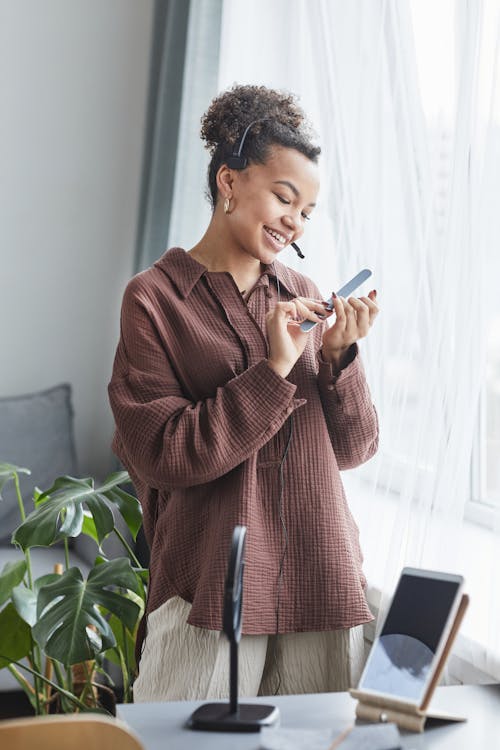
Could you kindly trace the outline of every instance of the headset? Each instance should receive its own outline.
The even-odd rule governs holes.
[[[245,169],[248,165],[248,158],[242,154],[243,147],[248,133],[253,125],[259,122],[269,121],[272,118],[258,118],[257,120],[251,121],[245,129],[241,137],[235,141],[231,155],[227,157],[226,163],[229,168],[240,170]]]
[[[271,120],[273,118],[258,118],[247,125],[241,137],[235,141],[232,152],[226,159],[226,163],[229,168],[239,170],[245,169],[248,165],[248,158],[242,154],[244,144],[248,133],[252,126],[257,123]],[[299,258],[304,259],[305,257],[298,245],[293,241],[291,245],[297,254]]]

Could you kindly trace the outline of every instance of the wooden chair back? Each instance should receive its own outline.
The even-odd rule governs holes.
[[[32,717],[0,721],[0,750],[101,750],[145,750],[136,734],[123,721],[98,714],[78,714]]]

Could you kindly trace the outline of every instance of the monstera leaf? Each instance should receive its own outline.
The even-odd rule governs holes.
[[[29,625],[25,623],[17,612],[12,603],[9,603],[0,613],[0,669],[15,661],[23,658],[28,654],[31,646],[31,635]]]
[[[115,506],[123,517],[134,539],[142,523],[142,513],[138,500],[117,485],[129,481],[128,473],[124,472],[116,472],[107,477],[102,486],[95,488],[93,479],[78,479],[67,476],[59,477],[50,488],[35,499],[36,508],[15,531],[12,537],[12,542],[21,546],[23,550],[36,546],[49,546],[64,538],[77,536],[83,531],[94,537],[99,545],[116,528],[111,507]]]
[[[112,648],[107,650],[104,655],[109,661],[119,666],[123,666],[122,662],[127,663],[131,665],[135,664],[135,634],[130,633],[127,629],[124,628],[121,622],[116,616],[112,615],[109,620],[109,624],[113,632],[116,642],[117,648]]]
[[[4,486],[8,481],[14,479],[14,475],[22,473],[29,475],[32,472],[28,469],[20,467],[7,463],[0,463],[0,500],[2,500],[2,496],[1,493]]]
[[[33,629],[33,636],[48,656],[68,666],[93,658],[99,653],[114,646],[116,642],[111,628],[100,608],[118,617],[129,631],[133,631],[141,611],[139,606],[124,594],[110,588],[122,587],[138,594],[140,583],[127,558],[120,558],[95,566],[90,572],[88,578],[84,580],[78,568],[70,568],[55,581],[41,588],[38,595],[37,608],[38,620]]]
[[[27,566],[25,560],[21,560],[13,562],[6,563],[0,573],[0,608],[9,598],[13,590],[23,579],[27,569]]]
[[[33,582],[33,588],[20,585],[12,589],[11,596],[12,601],[18,613],[27,624],[32,626],[36,623],[37,617],[37,600],[39,591],[44,585],[60,579],[60,574],[47,574],[40,577]]]

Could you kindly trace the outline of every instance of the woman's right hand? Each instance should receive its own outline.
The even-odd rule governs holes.
[[[272,311],[267,313],[266,320],[269,348],[268,364],[273,370],[283,377],[287,376],[303,352],[310,332],[301,331],[300,324],[303,320],[307,319],[317,323],[321,321],[333,313],[325,309],[324,303],[303,297],[298,297],[286,302],[278,302]]]

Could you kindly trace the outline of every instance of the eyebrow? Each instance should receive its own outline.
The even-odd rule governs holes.
[[[300,193],[299,191],[294,184],[287,180],[278,180],[273,183],[274,184],[281,184],[286,186],[293,192],[296,197],[300,197]],[[316,203],[309,203],[308,205],[312,207],[316,206]]]

